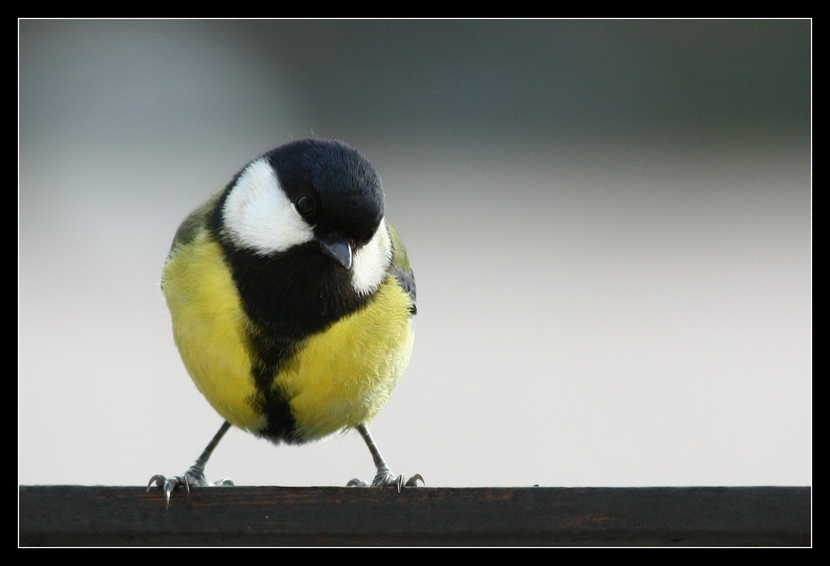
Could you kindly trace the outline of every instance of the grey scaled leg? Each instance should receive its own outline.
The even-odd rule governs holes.
[[[357,478],[350,480],[347,485],[349,487],[396,487],[399,493],[404,486],[411,487],[417,487],[420,483],[425,486],[425,480],[420,474],[416,474],[408,480],[404,482],[404,475],[395,476],[383,458],[368,429],[364,423],[356,427],[366,443],[372,455],[377,470],[377,474],[371,484],[365,482]]]
[[[171,495],[175,488],[185,486],[189,495],[191,486],[233,486],[233,482],[227,478],[212,483],[206,481],[204,472],[206,464],[219,442],[232,425],[225,421],[203,452],[190,468],[182,475],[169,478],[157,474],[152,477],[147,487],[148,492],[152,486],[163,488],[167,507],[169,507]]]

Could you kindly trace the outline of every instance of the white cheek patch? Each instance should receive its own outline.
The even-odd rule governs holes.
[[[280,187],[274,171],[267,161],[263,158],[254,161],[243,170],[227,198],[223,210],[224,227],[228,236],[240,247],[252,249],[264,255],[274,252],[285,251],[291,247],[311,241],[314,237],[312,229],[302,218]]]
[[[372,293],[377,290],[385,278],[392,258],[392,250],[391,241],[385,220],[383,219],[372,239],[355,253],[353,264],[353,270],[352,285],[358,293],[364,295]]]

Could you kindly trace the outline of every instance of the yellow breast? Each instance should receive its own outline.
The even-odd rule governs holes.
[[[172,316],[174,337],[184,363],[195,384],[219,414],[239,428],[255,431],[263,425],[265,419],[255,412],[249,400],[255,392],[251,372],[251,358],[247,348],[244,331],[246,322],[240,299],[218,243],[212,241],[206,231],[201,230],[188,245],[180,246],[168,260],[163,271],[162,288]]]
[[[343,428],[369,422],[388,399],[404,370],[411,354],[414,336],[410,318],[410,299],[390,275],[370,303],[359,311],[342,319],[323,332],[312,336],[305,341],[300,352],[285,364],[274,382],[286,395],[297,423],[297,432],[306,439],[320,438]]]
[[[321,333],[311,336],[302,343],[297,354],[283,363],[272,384],[288,399],[300,438],[310,440],[369,421],[386,401],[408,362],[413,340],[409,309],[410,299],[390,275],[372,300],[359,311],[343,318]],[[255,433],[265,425],[266,417],[259,413],[253,400],[256,394],[246,330],[247,319],[221,248],[203,229],[191,241],[176,250],[165,265],[162,286],[172,316],[175,340],[187,369],[197,387],[220,415],[238,427]]]

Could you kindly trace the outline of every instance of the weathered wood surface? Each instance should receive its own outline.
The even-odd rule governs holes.
[[[177,489],[167,509],[161,490],[134,487],[20,486],[19,491],[19,545],[30,546],[394,546],[811,546],[811,487],[510,488],[410,488],[398,493],[392,489],[318,487],[304,488],[258,487],[194,488],[190,494]]]

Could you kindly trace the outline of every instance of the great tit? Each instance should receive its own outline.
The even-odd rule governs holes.
[[[229,480],[207,483],[203,468],[216,445],[232,425],[276,443],[301,444],[353,428],[362,435],[373,457],[377,473],[371,485],[354,478],[347,486],[391,486],[416,485],[424,479],[417,474],[407,481],[391,472],[366,427],[390,395],[408,363],[413,343],[412,317],[416,314],[415,281],[402,240],[385,218],[385,198],[378,173],[363,154],[339,141],[307,138],[280,146],[251,161],[225,186],[192,213],[179,227],[163,270],[161,286],[171,314],[176,345],[195,385],[226,421],[197,461],[180,477],[153,476],[148,487],[164,488],[167,505],[176,486],[233,485]]]

